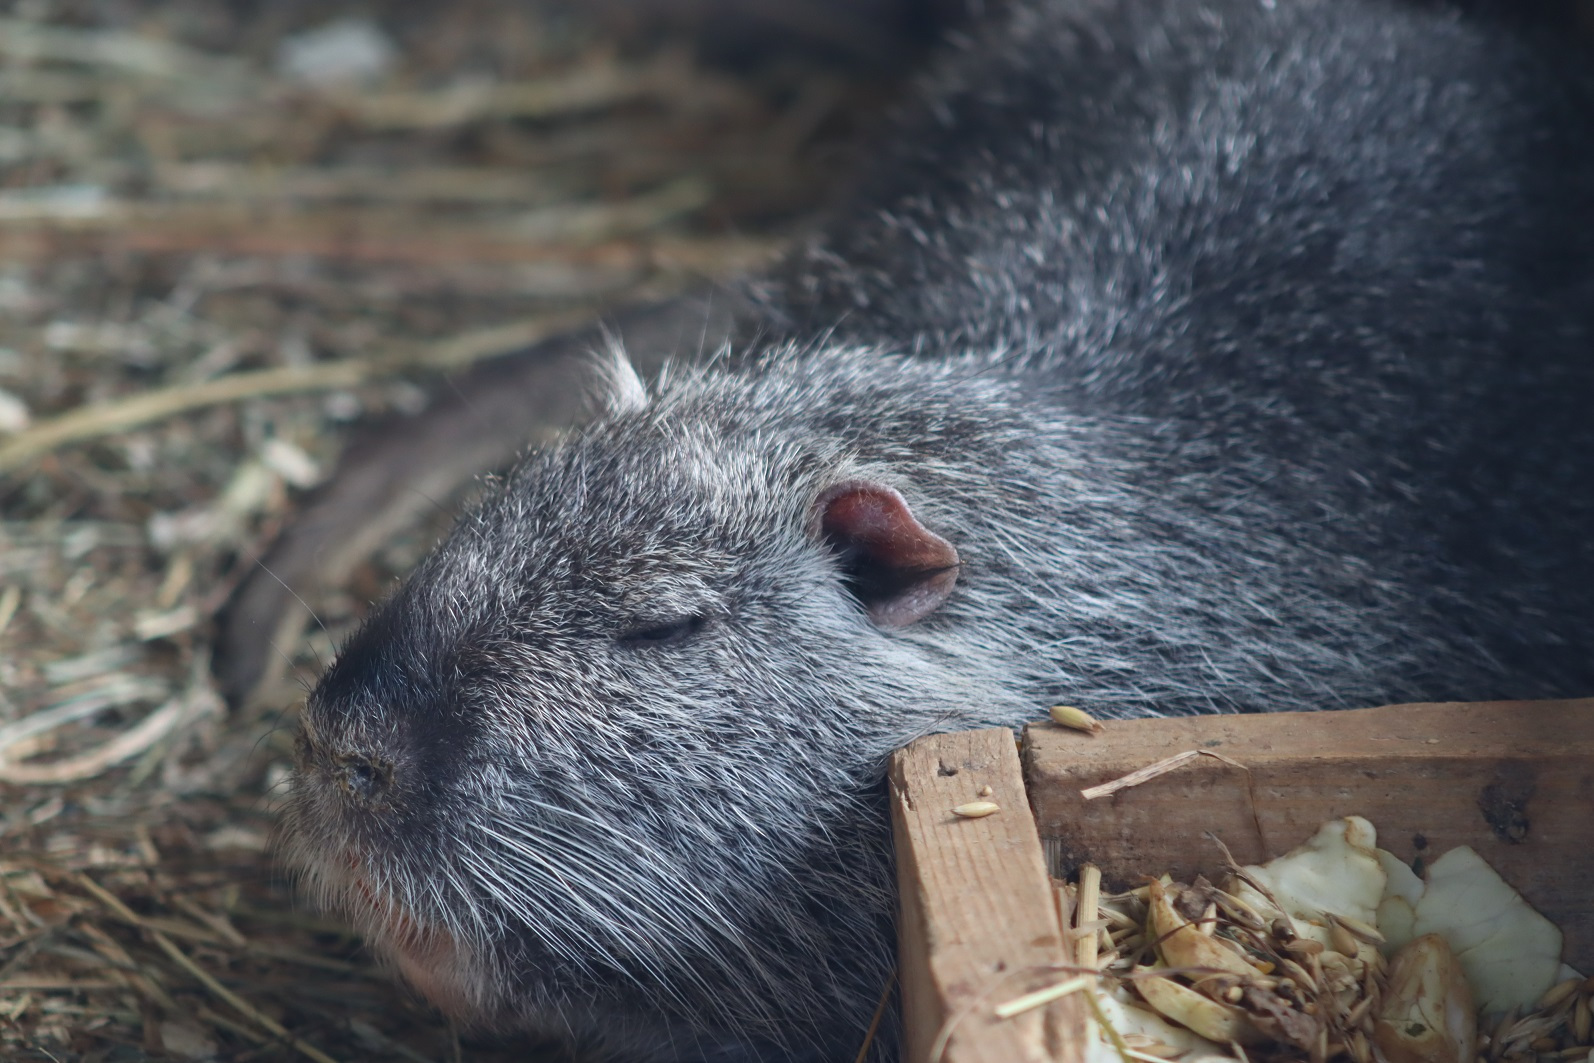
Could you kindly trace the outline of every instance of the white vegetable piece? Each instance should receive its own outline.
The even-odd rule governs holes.
[[[1386,875],[1378,857],[1376,829],[1363,817],[1351,816],[1325,823],[1311,839],[1287,854],[1261,866],[1247,866],[1246,873],[1269,890],[1290,918],[1297,934],[1329,945],[1328,931],[1322,924],[1325,913],[1350,916],[1370,925],[1375,923],[1378,905],[1385,892]],[[1273,907],[1247,886],[1239,891],[1242,899],[1263,911]]]
[[[1476,1002],[1486,1016],[1517,1006],[1529,1009],[1556,980],[1561,964],[1562,932],[1535,910],[1471,848],[1463,846],[1447,852],[1429,865],[1425,891],[1415,907],[1414,936],[1437,933],[1445,938],[1463,967]]]

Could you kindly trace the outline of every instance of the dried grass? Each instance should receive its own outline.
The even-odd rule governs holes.
[[[96,24],[77,7],[21,2],[0,25],[0,1059],[24,1061],[460,1059],[532,1058],[526,1045],[463,1044],[445,1022],[395,989],[346,930],[303,911],[268,851],[273,801],[288,761],[291,706],[229,717],[208,677],[208,622],[240,571],[288,516],[294,491],[311,485],[333,465],[344,429],[357,419],[420,406],[439,374],[627,300],[649,298],[762,261],[823,187],[826,134],[845,128],[856,89],[817,69],[735,78],[703,71],[678,47],[618,47],[592,30],[513,0],[389,10],[382,25],[398,44],[396,65],[368,85],[318,88],[290,80],[273,62],[281,40],[309,28],[298,7],[194,1],[118,8],[124,24]],[[351,588],[330,590],[315,606],[329,631],[314,648],[281,647],[307,678],[358,613],[429,541],[425,529],[399,542]],[[306,6],[320,24],[344,14],[336,5]]]

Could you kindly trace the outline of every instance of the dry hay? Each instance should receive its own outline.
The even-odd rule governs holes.
[[[291,706],[229,715],[211,686],[206,649],[211,615],[287,515],[293,495],[325,475],[354,421],[419,406],[439,373],[623,301],[660,295],[767,258],[787,224],[816,200],[829,134],[844,128],[857,87],[802,64],[752,78],[706,72],[680,47],[618,47],[589,27],[507,0],[383,12],[394,63],[362,83],[310,84],[281,67],[282,41],[339,18],[338,6],[242,5],[213,0],[174,4],[76,6],[24,0],[0,22],[0,823],[0,1057],[11,1060],[527,1058],[524,1046],[467,1046],[435,1015],[394,989],[348,932],[301,909],[268,851],[273,799],[290,759]],[[308,678],[339,635],[428,541],[420,531],[314,604],[328,629],[305,648],[281,647]]]

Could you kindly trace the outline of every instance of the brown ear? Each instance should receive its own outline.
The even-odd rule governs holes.
[[[864,606],[872,620],[881,627],[901,627],[915,622],[936,609],[950,594],[957,579],[958,554],[951,544],[920,524],[898,492],[882,484],[851,480],[828,489],[816,500],[815,513],[818,532],[838,553],[849,588]]]

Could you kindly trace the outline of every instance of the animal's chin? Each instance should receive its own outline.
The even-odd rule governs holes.
[[[488,1017],[482,1003],[481,985],[473,964],[451,937],[439,931],[422,931],[402,937],[394,936],[377,943],[378,950],[396,969],[407,984],[440,1010],[456,1021],[466,1025],[484,1024]]]
[[[487,983],[475,953],[448,932],[423,922],[372,887],[363,874],[358,857],[351,853],[345,859],[347,888],[342,891],[350,920],[365,934],[373,950],[395,970],[410,987],[451,1018],[464,1025],[484,1025],[489,1019]]]

